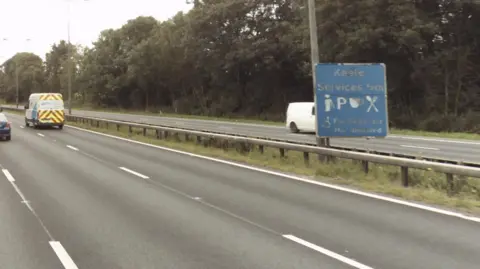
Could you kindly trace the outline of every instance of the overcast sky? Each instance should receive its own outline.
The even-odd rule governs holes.
[[[52,44],[62,39],[67,39],[68,3],[70,3],[70,13],[71,23],[70,34],[71,42],[75,44],[89,45],[97,39],[102,30],[110,28],[119,28],[130,19],[134,19],[138,16],[152,16],[160,20],[168,19],[181,10],[187,11],[190,7],[182,0],[61,0],[0,0],[0,62],[5,61],[16,53],[22,51],[33,52],[44,59]]]

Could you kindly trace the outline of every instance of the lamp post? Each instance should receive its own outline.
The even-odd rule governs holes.
[[[71,110],[72,102],[72,78],[71,53],[70,31],[70,1],[68,1],[67,14],[67,37],[68,41],[67,48],[67,55],[68,59],[67,63],[68,83],[68,111],[71,116],[72,112],[72,108]]]
[[[72,112],[72,61],[70,35],[71,22],[70,11],[71,0],[66,0],[67,2],[67,44],[68,42],[67,49],[67,55],[68,59],[67,64],[68,64],[67,68],[68,78],[68,112],[71,116]],[[88,0],[83,0],[84,2],[88,2]]]

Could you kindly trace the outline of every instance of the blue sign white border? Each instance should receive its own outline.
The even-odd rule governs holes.
[[[342,139],[356,138],[379,139],[384,139],[390,135],[390,128],[388,98],[387,75],[387,68],[385,63],[342,63],[324,62],[315,64],[315,71],[318,65],[328,65],[326,64],[333,65],[346,66],[361,65],[365,66],[366,65],[380,65],[385,69],[384,76],[385,98],[385,106],[386,128],[386,136],[343,136],[339,137],[325,136],[319,136],[318,119],[315,120],[315,134],[317,139],[332,138]],[[318,115],[317,100],[317,92],[318,82],[315,78],[315,85],[314,104],[316,116]],[[312,75],[316,77],[316,72]]]

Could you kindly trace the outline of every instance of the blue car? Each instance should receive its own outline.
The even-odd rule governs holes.
[[[0,113],[0,138],[3,138],[7,140],[7,141],[11,140],[11,122],[9,122],[5,114],[4,113]]]

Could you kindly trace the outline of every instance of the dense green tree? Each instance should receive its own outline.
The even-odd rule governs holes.
[[[139,17],[129,21],[119,29],[105,29],[91,48],[71,47],[73,87],[76,102],[81,105],[221,116],[245,116],[276,120],[283,119],[286,106],[291,101],[312,101],[312,92],[307,5],[305,0],[191,0],[192,8],[188,13],[179,13],[167,21],[160,22],[151,17]],[[472,0],[347,0],[325,1],[316,0],[320,58],[321,62],[382,62],[387,64],[389,99],[389,114],[393,127],[416,128],[439,131],[479,131],[480,79],[480,2]],[[35,66],[38,73],[22,68],[21,83],[22,97],[38,88],[65,92],[67,80],[67,42],[59,41],[46,56],[46,62]],[[6,62],[0,76],[1,93],[9,100],[14,99],[15,80],[13,58]],[[17,57],[23,67],[28,57]],[[35,73],[35,83],[28,83]]]
[[[18,82],[19,100],[26,100],[31,92],[40,92],[44,90],[45,84],[44,67],[42,59],[37,55],[30,53],[18,53],[3,63],[2,68],[2,72],[0,76],[0,85],[2,88],[0,91],[4,100],[8,102],[16,102],[17,82],[18,77]]]
[[[47,83],[48,92],[58,92],[66,95],[68,87],[68,66],[70,63],[73,84],[76,85],[79,63],[81,60],[81,56],[80,52],[82,48],[69,44],[63,40],[57,44],[53,44],[51,51],[46,54],[45,67],[45,76]],[[69,54],[71,58],[69,62]]]

